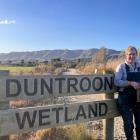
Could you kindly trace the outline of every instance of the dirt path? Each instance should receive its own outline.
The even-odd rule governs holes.
[[[71,68],[72,69],[68,69],[68,71],[62,73],[62,75],[80,75],[82,73],[78,72],[78,70]]]

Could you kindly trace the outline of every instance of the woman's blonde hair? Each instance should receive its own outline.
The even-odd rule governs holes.
[[[138,53],[136,47],[132,46],[127,46],[129,47],[125,50],[125,54],[127,54],[129,52],[134,50],[136,53],[137,54]]]

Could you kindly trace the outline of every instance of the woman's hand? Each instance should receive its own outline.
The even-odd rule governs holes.
[[[140,90],[140,84],[138,82],[130,81],[129,80],[129,85],[133,87],[134,89],[139,90]]]

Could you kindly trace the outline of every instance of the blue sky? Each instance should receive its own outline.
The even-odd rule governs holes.
[[[103,46],[112,49],[120,50],[124,50],[128,45],[135,45],[139,50],[140,46],[140,0],[0,0],[0,52],[23,51],[45,50],[64,49],[81,49],[100,48]]]

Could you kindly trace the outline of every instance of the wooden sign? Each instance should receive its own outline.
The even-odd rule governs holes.
[[[102,100],[104,101],[88,102],[83,102],[72,104],[63,104],[55,105],[39,106],[24,108],[12,109],[4,110],[0,111],[0,136],[3,136],[9,134],[23,132],[27,132],[43,128],[48,128],[70,124],[85,122],[92,120],[102,119],[115,117],[119,115],[116,105],[116,100]]]
[[[114,89],[114,84],[113,75],[107,74],[109,75],[83,75],[55,76],[1,76],[0,79],[0,100],[25,99],[35,99],[53,97],[63,96],[80,95],[86,94],[103,93],[101,92],[108,93],[113,93]]]

